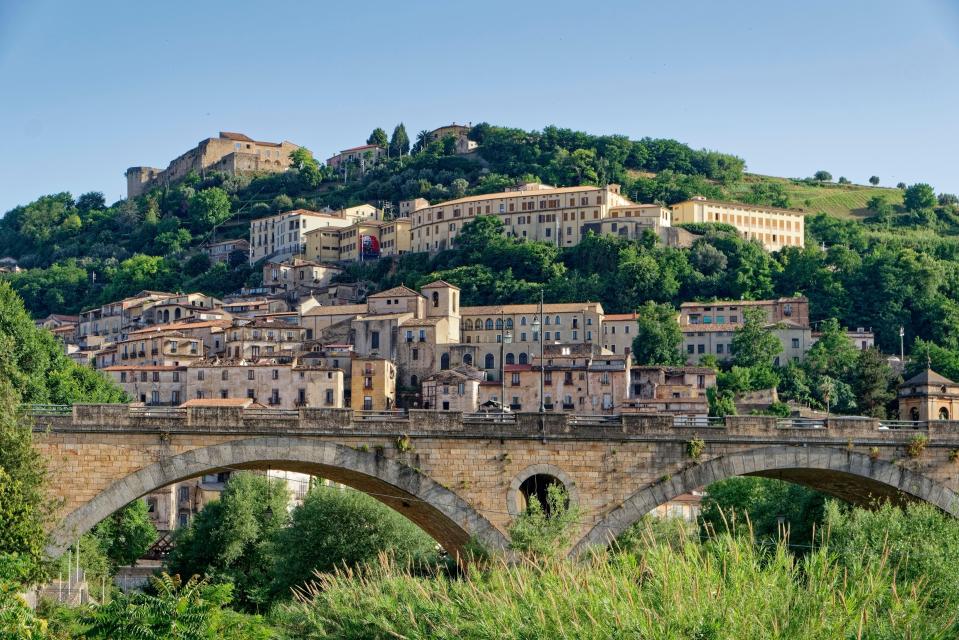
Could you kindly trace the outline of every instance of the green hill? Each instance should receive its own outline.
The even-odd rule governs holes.
[[[899,189],[852,184],[842,185],[833,183],[811,184],[798,180],[754,174],[745,174],[742,181],[726,190],[732,199],[737,199],[747,193],[751,185],[762,182],[781,185],[789,199],[790,207],[800,208],[812,214],[823,213],[836,217],[862,219],[872,214],[866,207],[868,200],[878,195],[883,196],[890,205],[901,206],[903,202],[903,191]]]

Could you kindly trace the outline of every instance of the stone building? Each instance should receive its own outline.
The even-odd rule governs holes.
[[[758,240],[767,251],[777,251],[787,246],[803,247],[805,243],[804,227],[804,214],[800,211],[739,203],[710,200],[703,197],[695,197],[672,206],[672,219],[674,224],[693,223],[724,223],[735,227],[745,238]]]
[[[902,420],[923,421],[944,420],[955,420],[959,412],[959,385],[927,367],[924,371],[905,381],[899,386],[898,393],[899,417]]]
[[[102,370],[135,402],[153,406],[179,406],[186,398],[186,390],[187,369],[185,365],[163,364],[122,364],[107,367]]]
[[[341,369],[305,363],[293,358],[265,357],[253,360],[238,359],[208,359],[191,364],[188,370],[186,391],[192,399],[247,399],[272,408],[291,409],[302,407],[317,407],[338,408],[343,407],[344,389],[344,375]]]
[[[485,373],[472,367],[464,366],[454,369],[440,371],[425,378],[422,383],[422,409],[428,409],[446,411],[475,412],[479,408],[480,386],[485,379]]]
[[[146,330],[132,334],[130,338],[117,342],[116,347],[120,363],[134,365],[144,364],[155,365],[185,365],[192,361],[203,358],[205,354],[203,342],[198,338],[191,337],[179,331],[164,329]]]
[[[207,254],[212,264],[229,262],[231,255],[235,252],[242,252],[245,257],[249,255],[250,246],[248,241],[244,239],[233,239],[205,244],[202,248],[203,252]]]
[[[267,261],[263,266],[262,272],[263,278],[263,286],[275,293],[279,291],[285,292],[306,291],[315,287],[323,287],[329,284],[333,277],[342,273],[344,269],[328,264],[295,258],[287,262]]]
[[[716,386],[717,378],[715,369],[705,367],[693,367],[643,366],[633,365],[631,368],[629,397],[624,404],[623,412],[631,412],[669,413],[675,415],[704,416],[708,414],[707,390]]]
[[[278,356],[282,354],[291,355],[299,350],[306,338],[306,330],[301,327],[283,323],[255,319],[246,321],[237,321],[226,333],[224,355],[235,360],[255,360],[262,357]]]
[[[378,145],[370,144],[366,144],[344,150],[326,160],[326,164],[330,167],[337,170],[343,169],[349,166],[356,166],[362,172],[378,163],[381,159],[387,155],[386,149]]]
[[[166,169],[142,166],[130,167],[126,172],[128,198],[136,197],[155,188],[168,185],[183,179],[193,171],[201,176],[215,172],[226,173],[230,175],[285,172],[291,165],[290,154],[300,146],[287,141],[279,143],[256,141],[243,134],[220,131],[218,138],[206,138],[195,147],[170,162]]]

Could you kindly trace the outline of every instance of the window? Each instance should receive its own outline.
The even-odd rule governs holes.
[[[411,351],[412,360],[416,361],[417,359],[418,361],[418,349],[414,347]]]
[[[551,385],[552,383],[552,371],[546,371],[544,372],[543,373],[543,381],[544,385]]]
[[[449,369],[450,365],[450,357],[448,353],[443,353],[441,356],[440,368],[443,370]]]
[[[485,328],[488,330],[493,330],[494,328],[494,323],[492,319],[488,318],[485,323]]]
[[[701,343],[697,345],[697,353],[702,354],[705,352],[705,345]]]
[[[485,359],[485,369],[494,369],[495,363],[493,354],[486,354]]]
[[[251,369],[248,370],[247,375],[248,380],[254,380],[255,378],[255,370],[251,368]]]
[[[226,399],[229,397],[228,390],[224,389],[220,391],[220,396],[222,399]]]
[[[327,389],[325,392],[325,405],[334,405],[334,394],[332,389]]]
[[[160,403],[160,396],[159,391],[154,390],[156,391],[152,391],[151,396],[151,404],[155,405]]]
[[[723,354],[724,352],[724,346],[721,342],[716,345],[716,353],[719,354]]]
[[[687,347],[687,353],[689,354],[693,354],[695,351],[695,346],[692,344],[688,344]]]
[[[126,372],[121,372],[120,375],[120,382],[122,383],[127,381],[127,376]]]
[[[520,384],[520,374],[517,372],[513,372],[511,375],[511,385],[514,386],[519,386]]]
[[[792,348],[797,350],[800,346],[800,340],[797,338],[793,338],[792,341]]]
[[[363,410],[369,411],[373,409],[373,400],[371,396],[364,396],[363,403]]]
[[[229,374],[227,369],[224,369],[221,374],[221,379],[226,382],[229,378]]]
[[[373,349],[378,349],[380,346],[380,335],[379,331],[371,331],[370,346]]]
[[[279,372],[277,369],[273,369],[272,372],[272,379],[274,380],[278,380],[279,378]]]
[[[524,365],[528,364],[528,354],[525,352],[521,352],[519,355],[518,362],[520,365]]]
[[[505,364],[510,365],[515,364],[515,358],[514,354],[510,353],[507,353],[505,357]]]
[[[182,486],[178,488],[178,501],[183,502],[188,501],[190,496],[190,492],[189,487]]]

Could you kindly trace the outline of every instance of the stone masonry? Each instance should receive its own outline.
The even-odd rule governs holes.
[[[587,419],[561,414],[464,415],[456,412],[410,411],[408,415],[355,415],[348,409],[273,410],[203,407],[164,409],[108,405],[76,405],[68,415],[36,416],[35,442],[47,461],[61,516],[53,534],[52,553],[57,553],[119,507],[166,484],[220,470],[270,468],[310,473],[364,491],[410,518],[454,555],[472,538],[493,549],[506,547],[508,525],[522,507],[519,485],[533,474],[546,474],[561,481],[583,514],[573,551],[607,543],[651,509],[691,490],[733,475],[757,475],[797,482],[861,505],[878,498],[927,501],[958,516],[959,462],[950,459],[959,447],[959,422],[931,422],[918,429],[884,429],[875,419],[833,418],[817,428],[801,428],[763,416],[728,417],[723,424],[675,427],[671,415],[626,415]],[[703,440],[706,447],[697,461],[689,457],[690,441]]]

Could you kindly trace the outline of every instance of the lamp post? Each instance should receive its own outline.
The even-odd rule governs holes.
[[[505,414],[506,404],[505,400],[506,396],[505,367],[505,345],[508,343],[512,343],[512,332],[505,329],[505,323],[504,321],[501,331],[501,356],[500,360],[501,364],[501,396],[500,400],[501,404],[501,412]],[[501,311],[501,322],[503,318],[503,314]]]
[[[545,413],[544,390],[545,365],[543,357],[544,353],[543,338],[542,327],[543,329],[543,291],[541,290],[540,294],[539,313],[532,325],[534,335],[538,333],[540,364],[540,390],[539,397],[540,401],[539,410],[540,414]]]

